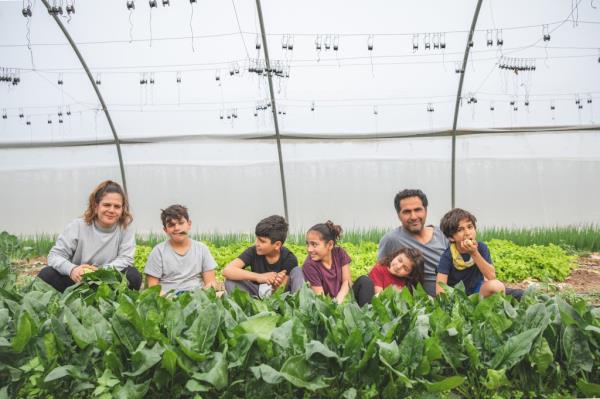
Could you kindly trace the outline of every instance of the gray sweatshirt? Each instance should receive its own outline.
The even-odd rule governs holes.
[[[49,253],[48,258],[48,265],[64,275],[69,275],[73,268],[82,264],[90,264],[100,267],[114,267],[120,270],[133,265],[133,258],[135,250],[135,237],[132,229],[125,229],[118,224],[109,229],[102,229],[94,223],[88,226],[83,219],[76,219],[68,224]]]

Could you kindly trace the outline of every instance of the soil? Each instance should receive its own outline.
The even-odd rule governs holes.
[[[560,291],[570,290],[579,295],[586,297],[592,305],[600,306],[600,252],[596,252],[577,258],[577,266],[571,273],[564,282],[548,284],[552,287]],[[537,282],[529,279],[519,283],[507,283],[506,285],[512,288],[519,288],[524,289]]]
[[[565,291],[569,290],[588,299],[590,303],[600,307],[600,252],[595,252],[578,258],[577,263],[577,267],[573,270],[568,278],[564,282],[548,284],[552,287],[560,291]],[[18,261],[14,265],[18,273],[18,279],[21,280],[28,277],[35,277],[48,261],[45,257],[38,257],[30,259]],[[519,283],[507,283],[507,287],[525,289],[536,282],[532,280],[526,280]]]

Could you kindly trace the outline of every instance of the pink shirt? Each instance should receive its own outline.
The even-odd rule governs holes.
[[[331,297],[336,297],[342,285],[342,267],[350,263],[351,259],[347,253],[340,247],[334,247],[332,251],[332,264],[330,269],[328,269],[323,265],[321,261],[313,261],[308,255],[304,263],[302,269],[306,282],[307,280],[312,287],[322,287],[325,294]]]

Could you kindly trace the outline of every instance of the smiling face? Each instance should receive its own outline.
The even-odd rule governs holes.
[[[466,240],[476,241],[476,228],[473,222],[469,218],[464,218],[459,221],[457,231],[448,239],[452,242],[462,243]]]
[[[416,196],[410,197],[400,200],[400,210],[398,214],[400,220],[405,230],[412,234],[418,234],[424,229],[427,214],[427,210],[424,206],[420,198]]]
[[[117,193],[107,193],[102,198],[99,203],[95,205],[95,220],[97,225],[102,228],[110,228],[118,223],[123,213],[123,197]]]
[[[334,246],[334,242],[332,240],[325,242],[319,232],[311,230],[306,234],[307,253],[313,261],[321,261],[325,258],[329,256]]]
[[[183,217],[179,219],[169,219],[166,223],[164,227],[164,231],[170,238],[171,242],[175,244],[179,244],[183,243],[188,239],[189,231],[191,230],[192,224],[191,220],[188,220]]]
[[[398,277],[405,278],[409,277],[410,273],[411,273],[414,266],[414,262],[412,262],[403,252],[393,259],[390,263],[389,270],[391,274]]]

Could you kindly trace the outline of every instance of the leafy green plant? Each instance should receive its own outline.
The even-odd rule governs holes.
[[[478,237],[482,240],[487,241],[494,239],[499,239],[511,241],[517,244],[525,246],[530,245],[543,245],[554,244],[558,245],[564,249],[572,251],[600,251],[600,226],[593,224],[587,225],[565,226],[543,227],[519,228],[508,228],[488,227],[483,229],[478,233]]]
[[[554,244],[542,245],[520,246],[507,240],[497,240],[495,239],[488,242],[488,244],[497,273],[498,279],[509,282],[518,282],[527,279],[532,279],[542,281],[563,281],[569,274],[574,266],[575,257],[569,255],[560,247]]]
[[[563,396],[596,396],[600,394],[600,312],[577,297],[571,301],[529,291],[521,302],[499,295],[482,300],[476,295],[466,296],[463,290],[448,288],[447,293],[432,300],[421,290],[386,290],[364,309],[352,301],[338,305],[305,287],[295,295],[278,292],[261,302],[240,291],[218,299],[213,291],[200,290],[170,299],[161,297],[157,286],[140,292],[128,290],[126,280],[117,271],[101,270],[84,276],[84,282],[60,294],[37,282],[21,290],[3,282],[11,276],[0,269],[0,361],[0,383],[7,397],[116,397],[141,398],[185,397],[360,398],[432,397],[455,395],[474,398],[505,397],[537,398]]]
[[[136,245],[134,257],[134,267],[141,273],[143,273],[144,268],[148,258],[153,248],[149,246],[143,245]]]
[[[0,254],[5,257],[9,260],[13,260],[26,258],[30,256],[32,251],[32,248],[23,245],[16,236],[10,234],[3,230],[0,234]]]

